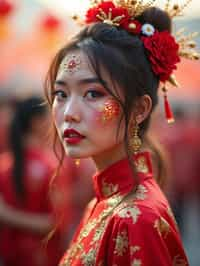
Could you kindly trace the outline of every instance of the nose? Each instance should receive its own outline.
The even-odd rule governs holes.
[[[79,105],[76,99],[71,98],[66,105],[64,112],[64,117],[66,122],[80,122],[80,116]]]

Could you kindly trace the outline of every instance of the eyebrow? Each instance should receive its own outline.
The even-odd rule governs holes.
[[[105,88],[109,86],[108,85],[106,81],[102,79],[100,79],[96,77],[92,78],[87,78],[79,80],[78,81],[77,83],[80,85],[88,84],[93,83],[99,83],[105,87]],[[61,80],[59,79],[55,81],[55,85],[57,85],[68,86],[67,81]]]

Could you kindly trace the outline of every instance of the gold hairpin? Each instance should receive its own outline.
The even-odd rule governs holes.
[[[157,0],[151,0],[146,3],[145,4],[143,0],[113,0],[115,1],[111,1],[117,5],[117,6],[125,8],[128,12],[129,15],[135,17],[139,16],[144,10],[151,6],[153,6],[153,3]],[[104,2],[103,0],[90,0],[90,6],[93,7],[94,7]]]
[[[194,32],[187,35],[185,34],[185,30],[186,29],[182,28],[177,32],[175,34],[177,43],[179,44],[179,55],[182,57],[193,60],[197,60],[200,58],[200,54],[196,51],[196,43],[194,40],[199,34],[198,32]]]
[[[189,4],[192,0],[188,0],[183,4],[182,5],[174,4],[172,6],[171,2],[174,0],[166,0],[166,2],[164,10],[168,13],[171,18],[179,16],[181,16],[184,14],[182,13],[183,11]]]

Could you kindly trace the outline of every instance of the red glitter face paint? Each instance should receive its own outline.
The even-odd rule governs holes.
[[[60,70],[64,70],[64,71],[69,73],[72,74],[80,69],[81,60],[79,56],[77,55],[69,54],[71,55],[69,55],[65,58],[61,64],[60,69]]]
[[[106,123],[113,120],[113,118],[114,118],[118,117],[120,112],[120,108],[119,103],[112,99],[110,99],[106,101],[101,111],[101,121],[104,123]]]

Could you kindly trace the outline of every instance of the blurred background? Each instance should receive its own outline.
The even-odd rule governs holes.
[[[56,165],[57,161],[48,142],[40,139],[45,130],[41,131],[37,127],[41,128],[41,123],[34,117],[26,117],[30,122],[30,131],[25,132],[23,145],[27,144],[27,154],[20,155],[27,164],[30,185],[25,180],[15,183],[14,189],[9,188],[8,173],[16,154],[12,155],[11,134],[12,124],[21,104],[35,97],[43,98],[43,84],[50,62],[58,48],[62,46],[72,34],[79,30],[79,26],[70,18],[75,14],[82,15],[88,6],[89,0],[0,0],[0,151],[0,203],[8,203],[16,210],[22,211],[18,220],[9,213],[9,218],[5,218],[6,208],[0,207],[0,232],[8,224],[4,237],[10,240],[5,248],[5,241],[2,248],[1,242],[4,238],[0,238],[0,265],[15,266],[12,261],[16,259],[18,253],[14,254],[15,245],[22,246],[19,252],[24,253],[24,242],[26,247],[26,252],[35,249],[35,265],[54,265],[45,260],[45,256],[38,244],[44,237],[47,230],[51,225],[51,217],[56,217],[55,226],[59,228],[49,253],[53,256],[52,247],[59,247],[56,254],[62,254],[79,220],[84,206],[93,194],[90,176],[95,172],[94,164],[89,160],[75,161],[65,158],[64,166],[58,178],[51,183],[50,202],[47,201],[45,206],[42,210],[33,204],[36,193],[48,194],[48,188],[47,184],[50,180],[52,175],[50,165]],[[152,135],[164,146],[169,162],[170,174],[165,187],[165,191],[172,206],[179,225],[186,250],[189,257],[191,266],[199,266],[200,256],[199,250],[200,246],[200,234],[199,230],[200,218],[200,95],[200,62],[196,61],[182,60],[175,74],[180,86],[176,89],[170,87],[168,95],[173,108],[176,123],[169,126],[165,120],[162,95],[151,126]],[[175,20],[174,31],[183,27],[190,32],[200,31],[200,4],[199,0],[193,0],[185,12],[185,16]],[[17,203],[16,191],[20,195],[19,185],[30,188],[30,202],[26,205]],[[200,51],[200,38],[196,37],[197,46]],[[21,236],[19,232],[27,230],[27,234]],[[34,218],[29,216],[30,212],[35,214]],[[165,1],[157,1],[162,6]],[[183,3],[183,1],[176,1],[176,3]],[[47,116],[44,121],[49,121]],[[51,163],[47,160],[51,157]],[[44,172],[48,168],[50,172]],[[43,158],[39,157],[42,152]]]

